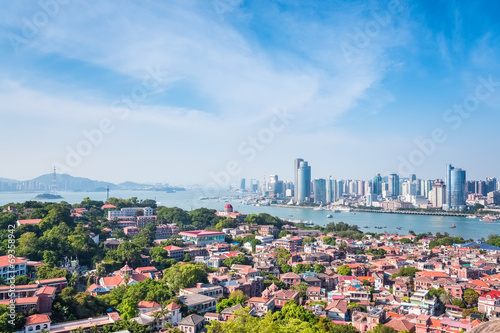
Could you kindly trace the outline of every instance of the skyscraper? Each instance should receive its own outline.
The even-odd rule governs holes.
[[[432,189],[430,192],[430,197],[431,205],[436,208],[442,208],[445,202],[446,198],[446,186],[441,179],[439,179],[432,185]]]
[[[334,201],[334,193],[333,182],[331,176],[327,179],[326,180],[326,196],[325,203],[328,204]]]
[[[394,197],[398,197],[400,195],[399,191],[400,187],[399,180],[399,176],[396,174],[390,174],[388,178],[389,187],[388,191],[389,189],[390,196]]]
[[[314,179],[313,184],[314,199],[314,203],[322,204],[326,204],[326,180],[321,178],[317,179]]]
[[[296,189],[298,194],[297,199],[298,202],[309,202],[310,200],[311,188],[310,190],[311,184],[311,168],[308,164],[308,162],[302,160],[299,165],[298,171],[297,184],[298,185]]]
[[[241,190],[245,190],[246,187],[244,186],[246,185],[245,182],[245,178],[242,178],[240,184],[240,188]]]
[[[379,172],[377,175],[373,177],[372,186],[372,193],[375,195],[381,195],[382,193],[382,178]]]
[[[446,166],[446,202],[442,209],[447,210],[465,210],[466,206],[466,171],[459,168],[455,168],[450,164]]]
[[[304,161],[302,158],[296,158],[294,162],[294,196],[297,201],[299,201],[298,198],[298,172],[300,165],[300,163]]]

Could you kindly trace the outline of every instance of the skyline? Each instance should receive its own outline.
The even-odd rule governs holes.
[[[229,162],[238,162],[232,182],[274,174],[291,181],[294,177],[290,162],[301,155],[313,167],[312,178],[370,179],[376,174],[400,174],[401,158],[423,156],[422,163],[414,166],[414,172],[422,179],[444,178],[445,165],[450,163],[467,170],[467,179],[496,178],[500,157],[493,153],[499,142],[497,133],[500,101],[499,24],[496,17],[500,4],[483,1],[471,3],[397,2],[311,2],[304,5],[297,1],[251,2],[218,0],[213,2],[187,1],[106,4],[92,7],[84,1],[64,4],[54,0],[49,7],[34,3],[7,3],[0,17],[0,51],[4,56],[0,68],[0,113],[6,121],[0,123],[3,155],[17,158],[5,159],[0,170],[1,177],[25,180],[50,172],[55,164],[71,175],[118,183],[129,180],[137,182],[164,182],[172,184],[201,184],[214,181],[209,174],[226,170]],[[85,152],[71,166],[68,162],[69,150]]]

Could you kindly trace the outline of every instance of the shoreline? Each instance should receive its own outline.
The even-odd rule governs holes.
[[[393,214],[402,214],[419,215],[442,216],[450,216],[467,217],[473,214],[458,213],[444,212],[430,212],[408,211],[403,211],[405,210],[400,211],[380,210],[361,209],[352,207],[348,207],[354,212],[380,213]],[[270,204],[270,206],[289,208],[313,209],[317,207],[303,206],[288,205],[280,204]],[[325,208],[324,212],[333,212],[330,210]]]

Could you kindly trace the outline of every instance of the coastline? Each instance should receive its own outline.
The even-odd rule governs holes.
[[[387,210],[381,210],[361,209],[352,207],[348,207],[354,212],[380,213],[395,214],[403,214],[420,215],[443,216],[451,216],[466,217],[472,214],[459,213],[445,212],[444,211],[440,212],[422,212],[416,211],[394,210],[395,211]],[[270,204],[270,206],[290,208],[313,209],[317,207],[311,206],[298,206],[294,205],[274,204]],[[328,209],[324,209],[324,211],[332,211]]]

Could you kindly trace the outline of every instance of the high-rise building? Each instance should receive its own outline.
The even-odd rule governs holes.
[[[298,185],[298,170],[299,172],[300,163],[304,161],[302,158],[296,158],[294,162],[294,196],[297,201],[299,201],[298,198],[298,190],[299,186]]]
[[[357,195],[360,196],[364,196],[365,194],[365,181],[361,180],[358,180],[357,183]]]
[[[399,176],[396,174],[390,174],[388,178],[388,182],[389,186],[388,191],[389,191],[389,195],[393,197],[398,197],[400,194],[400,187]]]
[[[344,181],[342,180],[337,180],[336,189],[336,201],[342,197],[344,193]]]
[[[298,194],[297,199],[298,202],[309,202],[311,193],[311,168],[306,161],[301,161],[299,165],[298,172],[297,185],[298,185],[296,189]]]
[[[374,178],[373,176],[372,187],[372,193],[375,195],[381,195],[382,193],[382,178],[379,172]]]
[[[437,208],[442,208],[444,205],[446,201],[446,186],[442,180],[438,179],[432,186],[432,189],[430,195],[431,206]]]
[[[246,185],[245,182],[245,178],[242,178],[240,184],[240,188],[241,190],[245,190],[246,187],[244,186]]]
[[[313,184],[314,199],[314,203],[322,204],[326,204],[326,180],[321,178],[317,179],[314,179]]]
[[[334,194],[333,181],[331,177],[331,176],[327,179],[326,180],[326,194],[325,203],[328,204],[334,201]]]
[[[446,166],[446,201],[442,209],[449,210],[465,210],[466,206],[466,171],[459,168],[455,168],[451,164]]]

